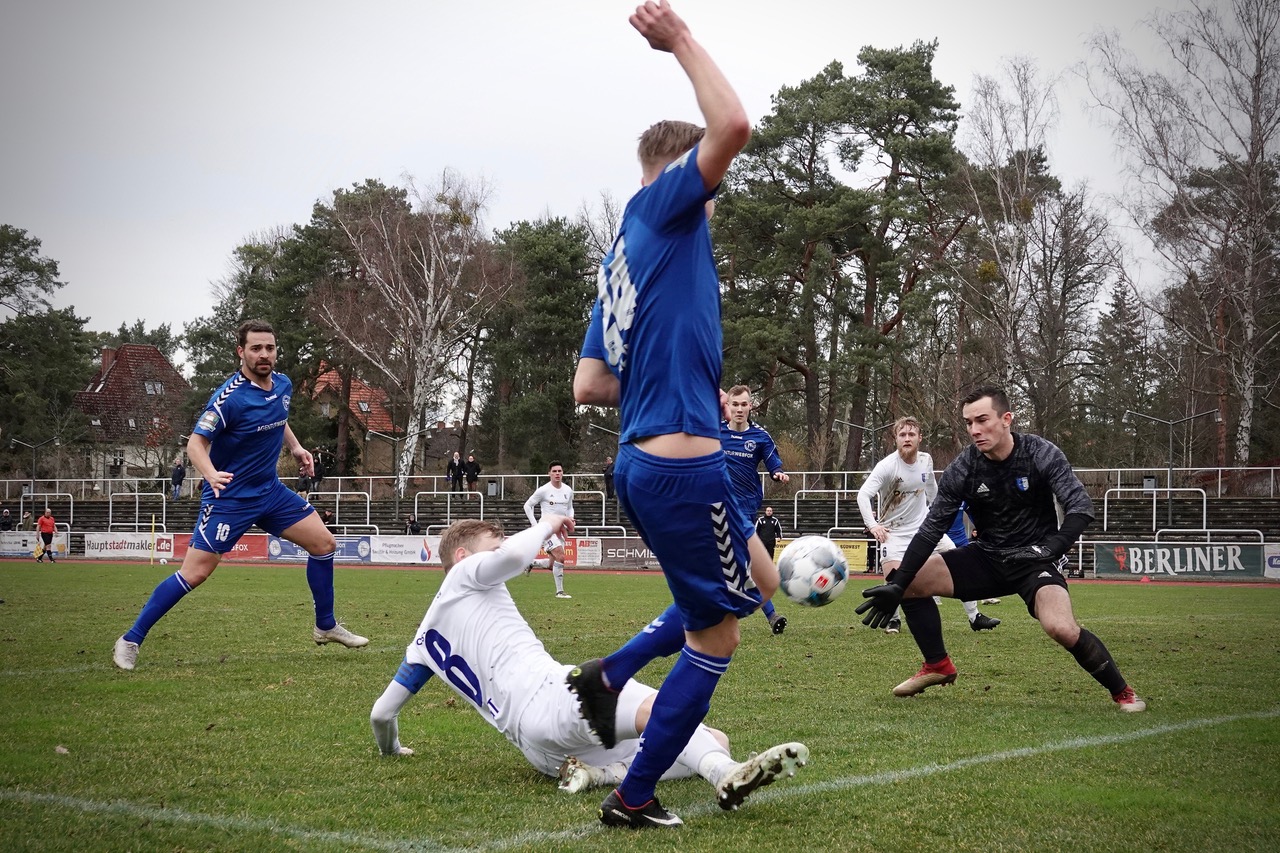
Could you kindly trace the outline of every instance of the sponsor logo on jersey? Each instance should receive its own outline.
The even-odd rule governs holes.
[[[210,430],[215,428],[219,420],[218,414],[214,411],[210,410],[205,412],[201,417],[197,425],[199,429]]]

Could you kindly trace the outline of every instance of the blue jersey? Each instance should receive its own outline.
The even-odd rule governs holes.
[[[968,544],[969,540],[966,526],[964,520],[965,510],[965,506],[962,502],[960,509],[956,514],[955,518],[951,526],[946,535],[956,547],[962,547]]]
[[[210,399],[192,431],[209,439],[211,461],[216,469],[234,474],[233,480],[221,491],[221,498],[249,498],[262,496],[270,492],[278,480],[277,467],[283,444],[292,391],[292,383],[284,374],[272,372],[272,389],[264,391],[238,371],[219,387]],[[203,500],[207,502],[215,498],[207,481],[203,488]]]
[[[784,470],[774,442],[769,433],[754,423],[749,421],[746,429],[740,432],[731,429],[728,421],[722,421],[720,437],[733,490],[734,501],[742,511],[753,518],[764,498],[763,486],[758,475],[758,465],[763,462],[771,475]]]
[[[628,200],[612,249],[603,260],[598,279],[598,296],[580,355],[604,361],[620,383],[620,442],[625,444],[645,437],[683,432],[696,436],[719,437],[721,416],[719,398],[723,354],[719,286],[704,204],[715,195],[706,189],[696,163],[697,147],[668,165],[662,174]]]

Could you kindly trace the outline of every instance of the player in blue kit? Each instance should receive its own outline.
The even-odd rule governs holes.
[[[308,551],[306,575],[314,599],[316,620],[312,636],[317,645],[333,642],[352,648],[366,645],[368,640],[347,630],[334,619],[333,560],[337,543],[308,502],[283,484],[277,476],[277,461],[286,444],[304,476],[314,476],[313,455],[302,446],[287,424],[292,392],[292,381],[274,370],[277,356],[274,328],[260,320],[243,322],[237,333],[241,369],[217,389],[199,418],[187,444],[187,455],[204,478],[201,507],[182,568],[158,584],[131,629],[117,640],[112,654],[115,665],[124,670],[134,670],[139,648],[151,627],[187,594],[211,575],[222,557],[252,525],[287,539]]]
[[[721,442],[736,501],[741,511],[754,521],[757,512],[764,499],[764,492],[758,473],[759,465],[764,464],[773,480],[783,483],[789,482],[789,476],[785,473],[773,439],[767,431],[749,419],[752,407],[751,390],[747,385],[735,385],[727,393],[728,418],[721,424]],[[772,600],[763,602],[762,610],[774,634],[782,634],[788,624],[786,617],[776,613]],[[772,559],[774,549],[766,547]]]
[[[660,620],[674,615],[685,634],[680,656],[656,696],[642,746],[621,784],[601,803],[600,820],[609,827],[671,827],[683,823],[659,804],[654,788],[704,718],[717,683],[727,669],[740,638],[738,624],[777,589],[777,573],[745,514],[736,509],[720,440],[722,343],[718,281],[707,220],[714,195],[731,163],[750,136],[750,124],[735,91],[666,1],[639,6],[629,20],[654,49],[672,53],[690,80],[707,128],[669,120],[650,127],[640,138],[641,188],[628,202],[612,247],[603,261],[595,304],[574,380],[575,399],[582,404],[619,406],[621,435],[613,478],[617,499],[661,565],[676,604]],[[636,670],[617,661],[617,652],[607,662],[591,661],[572,670],[567,680],[586,719],[606,747],[613,747],[617,694]],[[640,649],[630,659],[642,666],[654,649]]]

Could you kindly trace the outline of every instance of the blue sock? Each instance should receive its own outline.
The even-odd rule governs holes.
[[[140,612],[134,624],[124,637],[127,641],[139,644],[143,642],[151,627],[171,609],[193,588],[176,572],[159,583]]]
[[[315,625],[323,631],[335,627],[333,573],[335,551],[325,555],[308,557],[306,568],[306,576],[314,601],[316,618]]]
[[[775,613],[775,608],[771,600],[770,600],[763,603],[762,607],[762,611],[766,619],[772,620]]]
[[[709,710],[711,696],[732,659],[701,654],[685,646],[677,662],[663,683],[654,701],[650,718],[641,739],[641,745],[618,791],[624,803],[631,807],[640,807],[653,798],[656,784],[664,772],[672,766]]]
[[[678,609],[674,602],[658,617],[622,646],[603,660],[603,670],[607,684],[615,691],[620,691],[627,681],[648,663],[659,657],[667,657],[680,651],[685,642],[685,633]]]

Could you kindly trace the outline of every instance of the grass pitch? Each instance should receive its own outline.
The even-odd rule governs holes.
[[[169,568],[63,562],[56,565],[0,564],[0,845],[5,850],[617,850],[745,851],[754,850],[964,850],[1280,850],[1280,588],[1076,583],[1072,588],[1078,619],[1101,637],[1150,709],[1145,714],[1120,714],[1100,687],[1038,629],[1016,597],[982,609],[1005,622],[992,633],[973,634],[957,601],[941,605],[950,650],[961,672],[957,684],[901,701],[888,691],[920,665],[912,639],[864,629],[854,617],[858,588],[819,611],[779,603],[791,625],[776,638],[759,616],[742,623],[743,642],[714,699],[708,722],[728,733],[736,758],[789,739],[807,742],[813,759],[798,775],[759,792],[734,814],[716,809],[710,787],[698,778],[661,784],[663,803],[687,821],[680,831],[605,831],[595,820],[602,789],[567,797],[443,685],[432,680],[401,714],[401,739],[417,756],[380,759],[369,730],[368,711],[392,675],[442,576],[438,571],[337,570],[338,617],[372,640],[365,650],[317,647],[310,641],[311,605],[301,567],[225,565],[154,628],[132,674],[114,670],[110,647]],[[546,571],[510,582],[517,603],[553,655],[568,663],[609,652],[670,602],[660,576],[569,572],[570,601],[556,600]],[[663,661],[641,675],[656,686],[669,667]]]

